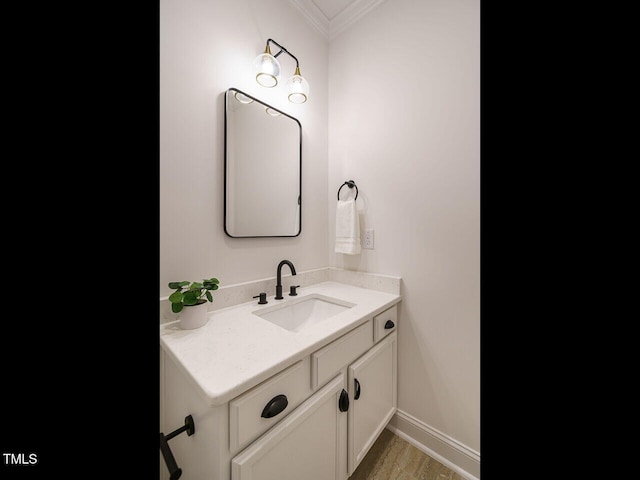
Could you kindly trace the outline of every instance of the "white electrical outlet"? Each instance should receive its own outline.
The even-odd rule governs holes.
[[[372,229],[367,229],[369,230],[365,230],[362,245],[363,248],[368,249],[373,249],[374,247],[374,230]]]

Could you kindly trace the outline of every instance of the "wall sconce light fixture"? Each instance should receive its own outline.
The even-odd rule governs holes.
[[[296,68],[293,76],[288,79],[286,86],[289,101],[299,104],[307,101],[309,90],[309,83],[301,76],[298,59],[285,48],[273,40],[268,38],[264,53],[257,56],[254,61],[254,68],[256,75],[256,80],[260,85],[270,88],[275,87],[278,83],[278,78],[280,74],[280,65],[276,57],[284,52],[296,61]],[[281,50],[274,55],[271,54],[270,43],[274,44]]]

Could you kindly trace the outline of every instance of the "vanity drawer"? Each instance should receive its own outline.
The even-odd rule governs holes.
[[[229,404],[230,450],[233,452],[245,446],[289,414],[298,405],[311,395],[309,357],[307,357],[232,400]],[[267,405],[271,405],[271,411],[267,412]],[[273,415],[269,418],[263,417],[263,413],[268,416]]]
[[[334,377],[336,373],[350,362],[358,357],[373,345],[372,338],[372,321],[370,320],[329,344],[311,355],[311,388],[315,389]]]
[[[390,333],[397,330],[397,305],[394,306],[375,316],[373,320],[374,328],[374,344]]]

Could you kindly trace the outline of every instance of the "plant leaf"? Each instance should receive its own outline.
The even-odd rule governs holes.
[[[210,302],[214,301],[213,300],[212,294],[207,290],[206,292],[206,296],[209,301]]]
[[[214,284],[206,284],[205,287],[208,290],[216,290],[218,289],[218,285]]]
[[[171,303],[172,301],[172,304],[179,303],[181,303],[183,299],[183,294],[179,291],[172,293],[168,298]]]
[[[195,290],[199,290],[203,288],[203,284],[199,282],[193,282],[190,287],[190,289],[191,291]]]
[[[172,303],[172,311],[175,313],[179,313],[183,308],[183,307],[182,303]]]
[[[197,302],[198,298],[198,294],[195,292],[191,290],[190,290],[185,293],[183,297],[183,301],[184,305],[195,305]]]
[[[179,289],[182,287],[184,282],[171,282],[168,284],[169,288],[174,289]]]

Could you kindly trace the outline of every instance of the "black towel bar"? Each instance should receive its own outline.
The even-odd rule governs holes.
[[[358,190],[357,186],[353,180],[347,180],[349,181],[345,181],[340,187],[337,195],[338,200],[340,200],[339,196],[340,192],[341,189],[346,185],[351,189],[355,187],[356,189],[356,194],[354,200],[356,200],[358,195]]]
[[[185,425],[165,436],[161,431],[160,434],[160,449],[166,464],[170,473],[170,480],[178,480],[182,474],[182,470],[177,465],[175,459],[167,442],[171,439],[183,432],[186,431],[189,436],[193,435],[195,432],[195,428],[193,419],[191,415],[188,415],[185,419]]]

